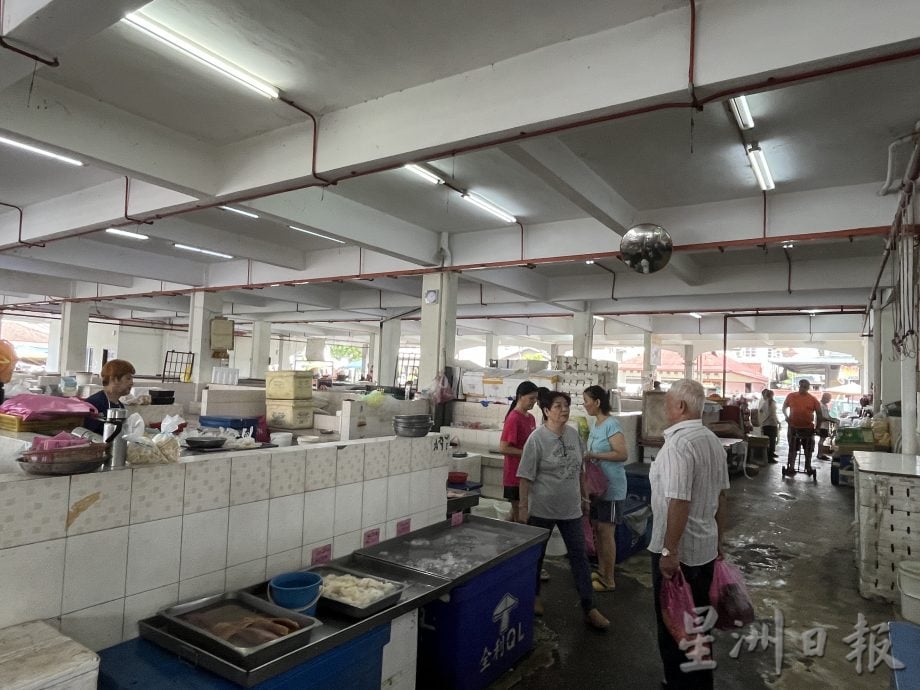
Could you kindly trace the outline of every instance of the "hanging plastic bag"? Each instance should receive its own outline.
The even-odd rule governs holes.
[[[732,630],[751,623],[755,620],[755,614],[752,602],[745,584],[743,575],[737,567],[720,558],[715,561],[712,581],[709,592],[710,603],[716,610],[718,617],[715,627],[724,630]]]
[[[454,399],[453,390],[445,374],[442,373],[433,380],[431,388],[429,390],[429,399],[435,404],[439,404],[447,402]]]
[[[585,544],[586,553],[588,557],[595,557],[597,554],[594,531],[590,519],[588,515],[582,515],[582,522]]]
[[[584,463],[585,467],[585,477],[587,493],[590,498],[595,498],[603,496],[607,491],[609,483],[607,478],[603,471],[596,462],[589,460]]]
[[[675,641],[679,644],[683,640],[691,640],[696,634],[687,630],[687,625],[692,623],[696,618],[695,607],[691,588],[684,578],[679,568],[671,579],[663,579],[661,584],[660,601],[662,620]]]

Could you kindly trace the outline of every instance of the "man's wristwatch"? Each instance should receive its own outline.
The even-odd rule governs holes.
[[[673,555],[667,547],[663,547],[661,551],[661,557],[667,557]]]

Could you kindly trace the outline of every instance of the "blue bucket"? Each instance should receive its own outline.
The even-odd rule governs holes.
[[[282,574],[270,579],[268,587],[268,597],[271,602],[279,606],[309,615],[315,615],[317,603],[320,596],[323,580],[321,576],[313,572],[302,571]]]

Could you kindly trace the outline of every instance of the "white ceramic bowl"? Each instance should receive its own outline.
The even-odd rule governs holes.
[[[281,447],[292,446],[293,433],[289,432],[274,432],[270,434],[271,443]]]

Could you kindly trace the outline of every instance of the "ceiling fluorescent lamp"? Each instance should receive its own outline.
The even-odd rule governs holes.
[[[585,264],[587,265],[591,265],[595,264],[595,261],[593,260],[585,260]]]
[[[511,214],[483,198],[470,192],[461,194],[462,198],[508,223],[516,223],[517,219]]]
[[[116,228],[107,228],[104,232],[111,234],[125,237],[137,240],[148,240],[150,236],[143,234]]]
[[[754,128],[754,121],[752,116],[745,96],[742,95],[737,97],[729,99],[730,108],[735,118],[738,125],[741,130],[748,130]]]
[[[768,191],[775,189],[775,184],[764,154],[758,143],[747,146],[747,154],[757,182],[762,191]]]
[[[257,214],[247,211],[227,206],[219,206],[220,209],[223,210],[241,215],[254,219],[258,219],[259,217]]]
[[[605,320],[603,316],[597,315],[592,315],[592,318],[599,321],[603,321]]]
[[[324,239],[341,244],[345,244],[345,242],[341,240],[323,235],[315,232],[294,226],[289,225],[288,227],[293,230],[310,235]]]
[[[174,243],[173,246],[178,249],[214,256],[220,258],[231,259],[235,258],[233,256],[218,252],[182,244]]]
[[[443,179],[436,175],[426,168],[416,164],[405,164],[404,168],[431,183],[436,184],[444,184],[445,182]]]
[[[171,48],[180,52],[192,58],[227,77],[268,98],[275,99],[279,98],[279,90],[273,86],[222,59],[200,46],[174,33],[165,27],[151,20],[140,13],[136,12],[124,17],[123,21],[133,28],[142,32],[158,40]]]
[[[702,319],[702,315],[696,312],[689,312],[689,316],[690,316],[697,319]]]
[[[56,160],[60,162],[75,166],[81,166],[85,165],[81,161],[54,153],[50,151],[4,137],[0,137],[0,144],[16,148],[38,155]]]

